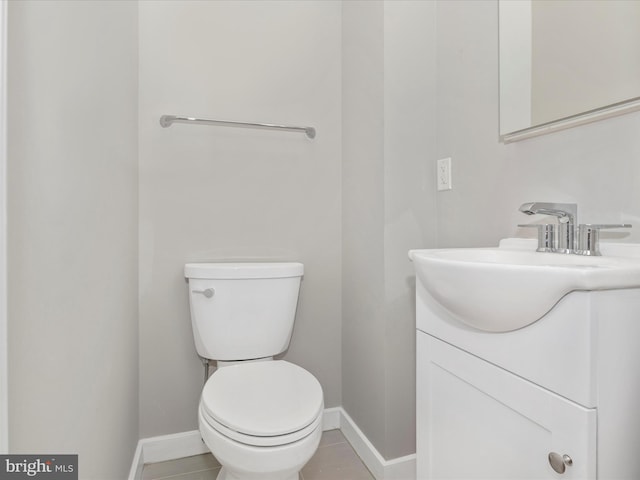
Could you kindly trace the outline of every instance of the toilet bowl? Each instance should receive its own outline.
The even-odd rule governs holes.
[[[203,389],[199,409],[199,428],[204,441],[223,467],[217,479],[224,480],[297,480],[299,471],[313,455],[318,446],[322,432],[323,395],[320,385],[313,375],[300,367],[285,361],[273,360],[269,361],[236,364],[219,369],[210,378]]]

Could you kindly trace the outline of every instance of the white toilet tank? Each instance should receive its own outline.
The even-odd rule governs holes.
[[[226,361],[257,359],[275,355],[287,349],[292,333],[303,267],[301,263],[288,262],[284,263],[191,263],[185,265],[184,274],[188,280],[192,327],[197,352],[203,358]]]

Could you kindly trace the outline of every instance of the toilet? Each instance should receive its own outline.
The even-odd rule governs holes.
[[[196,350],[203,359],[217,360],[217,368],[204,385],[198,411],[199,429],[204,442],[223,467],[216,480],[298,480],[299,472],[316,451],[322,434],[323,392],[318,380],[309,372],[297,365],[272,357],[287,350],[292,333],[303,267],[301,263],[283,262],[279,263],[191,263],[185,265],[184,274],[188,280],[191,318]]]

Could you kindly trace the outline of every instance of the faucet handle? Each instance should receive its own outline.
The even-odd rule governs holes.
[[[582,224],[578,226],[578,246],[575,253],[580,255],[591,256],[600,256],[601,254],[599,248],[599,233],[601,229],[627,228],[631,228],[632,224]]]
[[[555,234],[556,224],[519,224],[518,227],[533,228],[538,228],[538,243],[537,252],[554,252],[556,247]]]

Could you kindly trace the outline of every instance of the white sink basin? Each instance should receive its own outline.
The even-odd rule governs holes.
[[[490,332],[502,332],[515,330],[527,326],[543,317],[566,294],[573,291],[601,290],[640,287],[640,245],[630,244],[602,244],[601,249],[603,256],[595,257],[535,252],[536,243],[528,240],[507,239],[497,248],[472,248],[411,250],[408,255],[414,263],[416,276],[434,300],[460,321],[477,329]]]

